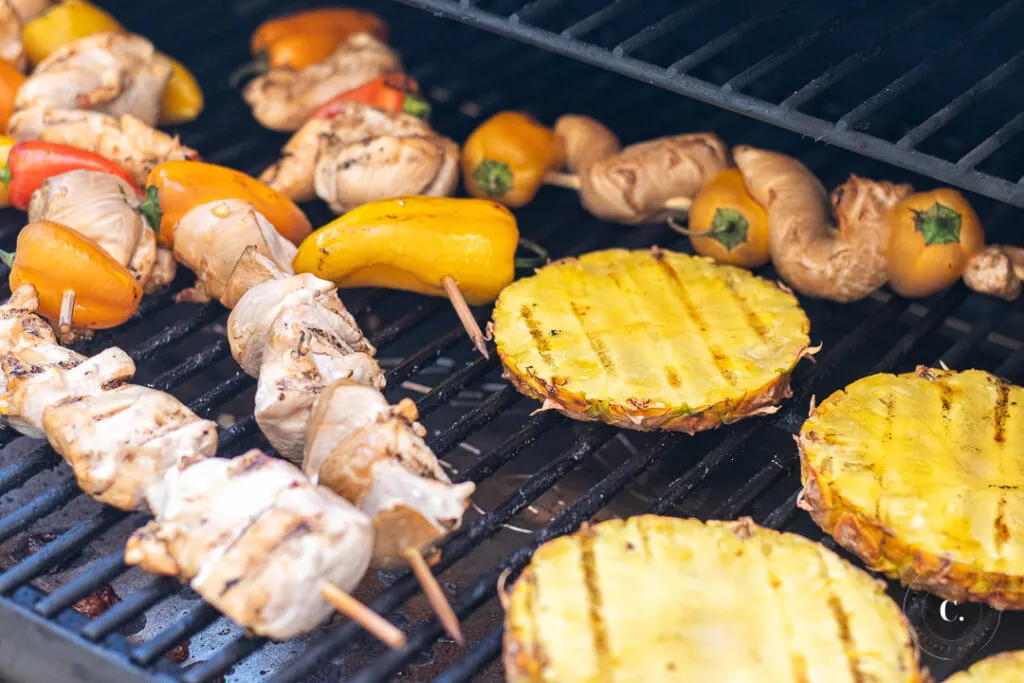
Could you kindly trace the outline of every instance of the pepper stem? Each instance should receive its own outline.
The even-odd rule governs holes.
[[[154,231],[159,234],[163,213],[159,203],[158,188],[150,186],[145,189],[146,200],[139,206],[139,211],[145,218]]]
[[[474,179],[486,192],[490,197],[501,197],[511,190],[513,186],[513,175],[509,167],[506,163],[485,158],[476,169],[473,174]]]
[[[9,268],[13,268],[13,264],[15,259],[15,252],[8,252],[0,250],[0,262],[4,263]]]
[[[431,107],[428,101],[424,98],[412,93],[406,93],[404,98],[403,109],[404,113],[417,117],[425,121],[429,119]]]
[[[243,79],[252,76],[257,76],[262,75],[268,72],[270,68],[269,54],[265,51],[260,51],[253,60],[242,65],[233,71],[229,77],[229,84],[232,89],[237,88]]]
[[[521,237],[518,242],[519,246],[533,252],[535,257],[522,257],[513,259],[515,268],[530,268],[545,263],[549,261],[549,254],[545,249],[535,242]]]
[[[705,231],[695,231],[684,228],[676,223],[672,216],[666,220],[673,231],[690,237],[714,239],[722,244],[726,249],[730,251],[737,246],[746,242],[749,229],[749,223],[743,215],[735,209],[719,208],[714,215],[711,227]]]
[[[0,170],[0,182],[3,183],[5,187],[8,186],[12,178],[11,169],[5,164]]]
[[[954,243],[959,243],[962,219],[961,214],[951,208],[937,202],[925,211],[913,211],[914,217],[915,229],[923,236],[926,246]]]

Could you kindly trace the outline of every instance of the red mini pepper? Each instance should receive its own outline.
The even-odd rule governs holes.
[[[415,80],[403,74],[392,73],[381,76],[358,87],[337,95],[314,112],[311,118],[332,118],[342,107],[343,102],[358,102],[389,111],[406,113],[425,120],[429,117],[430,105],[425,99],[419,96],[419,86]]]
[[[11,148],[6,167],[0,168],[0,179],[7,187],[10,204],[14,207],[23,210],[28,208],[32,195],[48,178],[75,170],[92,170],[116,175],[130,184],[141,198],[145,195],[132,175],[117,163],[95,153],[63,144],[38,141],[29,141],[16,144]]]

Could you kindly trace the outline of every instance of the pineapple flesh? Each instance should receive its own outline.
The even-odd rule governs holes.
[[[1024,516],[1024,390],[980,370],[957,372],[919,367],[915,372],[901,375],[880,374],[864,378],[836,393],[812,410],[798,437],[803,487],[799,504],[844,547],[860,556],[870,568],[950,600],[984,602],[998,609],[1024,609],[1024,535],[1019,528]]]
[[[989,657],[977,663],[965,671],[957,673],[947,679],[945,683],[1019,683],[1024,680],[1024,650],[1015,652],[1007,652]]]
[[[794,296],[787,290],[742,270],[704,258],[657,249],[630,251],[615,248],[557,261],[505,288],[496,304],[492,323],[497,349],[505,368],[505,376],[523,393],[544,402],[543,409],[556,409],[575,419],[599,421],[642,431],[666,430],[693,433],[752,415],[774,412],[782,399],[790,395],[789,376],[799,360],[809,354],[809,321]]]
[[[510,683],[566,683],[606,681],[685,682],[756,681],[760,683],[921,683],[925,681],[904,615],[875,580],[822,546],[797,535],[771,531],[745,519],[733,522],[708,522],[649,515],[600,523],[542,545],[509,593],[501,593],[505,608],[504,663]]]

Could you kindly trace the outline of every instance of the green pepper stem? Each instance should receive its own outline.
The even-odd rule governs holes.
[[[0,168],[0,180],[4,185],[5,187],[8,186],[12,178],[11,169],[6,165]]]
[[[545,249],[535,242],[521,237],[518,242],[519,246],[533,252],[536,256],[524,258],[515,258],[514,262],[515,268],[531,268],[549,261],[549,254]]]
[[[159,203],[158,188],[151,186],[145,189],[146,199],[139,207],[139,211],[144,217],[154,231],[159,234],[163,213]]]
[[[513,188],[513,173],[506,163],[484,158],[473,174],[473,178],[485,191],[489,197],[502,197]]]
[[[257,76],[262,75],[268,72],[270,68],[269,56],[266,51],[262,51],[257,54],[253,60],[242,65],[233,71],[229,77],[229,86],[234,89],[238,87],[242,80],[250,76]]]
[[[0,262],[1,262],[8,266],[8,268],[13,268],[13,264],[15,259],[15,252],[8,252],[0,250]]]
[[[404,98],[403,109],[404,113],[417,117],[425,121],[429,119],[431,107],[428,101],[424,98],[412,93],[406,93]]]

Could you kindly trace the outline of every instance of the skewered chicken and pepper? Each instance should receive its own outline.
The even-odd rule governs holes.
[[[339,94],[357,87],[386,73],[402,71],[401,61],[396,52],[369,33],[362,32],[351,35],[325,60],[298,70],[283,67],[271,68],[268,73],[253,80],[244,88],[243,95],[252,108],[255,118],[267,128],[280,131],[296,131],[315,110]]]
[[[128,113],[149,127],[157,124],[164,90],[172,74],[171,63],[156,51],[151,43],[143,37],[131,34],[107,32],[85,37],[57,50],[40,63],[19,90],[16,102],[16,110],[35,108],[95,110],[117,117]]]
[[[756,681],[764,683],[924,683],[930,679],[921,668],[905,616],[874,579],[825,548],[796,534],[780,533],[756,525],[748,518],[733,522],[708,522],[647,515],[599,523],[542,545],[508,594],[498,587],[505,610],[504,663],[510,683],[617,681]]]

